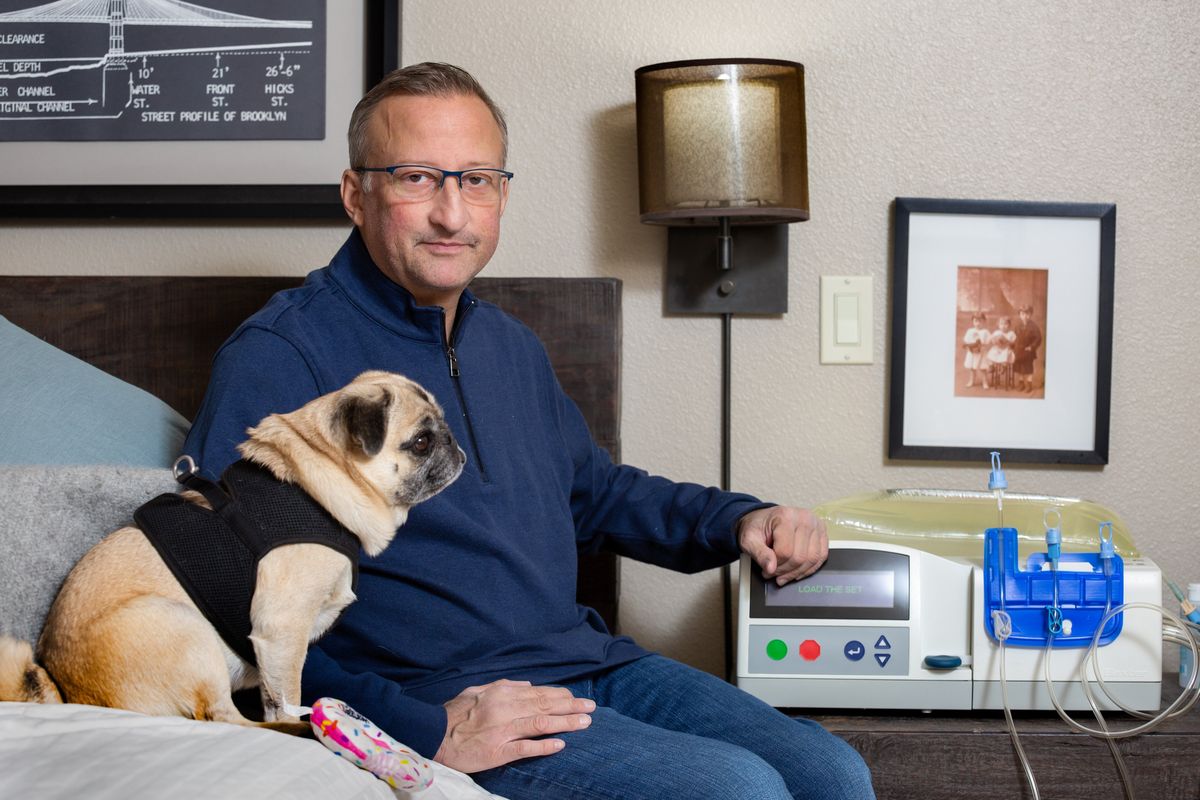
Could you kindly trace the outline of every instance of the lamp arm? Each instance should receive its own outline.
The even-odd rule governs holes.
[[[718,255],[719,269],[723,272],[730,270],[732,266],[731,261],[732,240],[731,221],[729,217],[724,216],[719,218],[718,249]]]

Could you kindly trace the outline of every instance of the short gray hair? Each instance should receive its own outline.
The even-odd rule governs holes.
[[[478,97],[487,106],[500,130],[502,147],[501,167],[506,166],[508,147],[508,132],[503,113],[473,76],[462,68],[445,63],[425,62],[398,69],[388,74],[361,99],[352,113],[348,133],[350,168],[368,166],[362,162],[367,150],[367,125],[376,108],[384,99],[395,96],[421,96],[450,97],[462,95]]]

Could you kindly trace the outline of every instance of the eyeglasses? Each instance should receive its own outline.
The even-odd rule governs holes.
[[[442,187],[447,178],[457,179],[461,196],[466,202],[476,205],[493,205],[501,199],[503,186],[513,177],[513,173],[499,169],[483,168],[458,171],[444,170],[430,166],[405,164],[385,167],[357,167],[352,170],[359,173],[376,172],[385,172],[391,177],[390,184],[402,202],[422,202],[433,198]]]

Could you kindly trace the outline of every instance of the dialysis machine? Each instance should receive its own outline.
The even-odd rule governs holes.
[[[1027,494],[1004,494],[1002,505],[991,493],[924,490],[896,490],[851,497],[814,509],[826,521],[830,539],[829,559],[816,574],[781,587],[763,579],[757,567],[743,555],[739,584],[736,684],[777,707],[896,709],[1001,709],[1006,702],[1013,709],[1052,709],[1051,689],[1064,709],[1089,709],[1080,674],[1105,686],[1094,691],[1100,708],[1115,709],[1108,696],[1131,709],[1159,709],[1162,672],[1162,578],[1158,566],[1138,553],[1120,521],[1103,507],[1083,500]]]

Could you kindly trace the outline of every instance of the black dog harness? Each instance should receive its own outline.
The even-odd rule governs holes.
[[[320,543],[348,557],[352,567],[352,589],[357,587],[360,541],[300,487],[279,480],[263,466],[241,459],[224,470],[220,486],[197,475],[189,457],[176,462],[176,477],[186,488],[201,492],[213,507],[211,511],[176,494],[162,494],[137,509],[133,518],[192,599],[230,648],[248,663],[258,666],[251,642],[250,602],[255,590],[258,562],[265,554],[279,546],[298,543]],[[191,471],[180,472],[179,464],[187,461]]]

